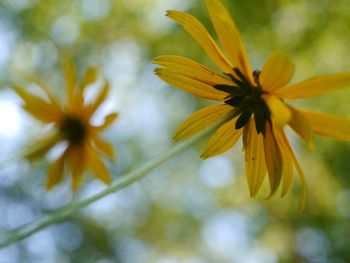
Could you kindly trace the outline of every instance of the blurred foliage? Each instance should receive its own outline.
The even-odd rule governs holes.
[[[197,149],[193,149],[157,169],[145,179],[88,207],[67,222],[53,226],[18,243],[0,251],[0,262],[99,262],[144,263],[287,262],[322,262],[343,263],[350,262],[350,219],[349,143],[316,138],[316,151],[309,152],[294,134],[290,133],[293,143],[306,174],[309,185],[308,205],[303,213],[297,211],[300,190],[296,182],[292,193],[281,200],[277,195],[268,201],[263,193],[257,200],[250,199],[244,175],[244,161],[240,144],[225,155],[204,161],[199,160]],[[90,65],[99,66],[103,77],[109,80],[114,88],[105,110],[116,109],[121,112],[121,120],[104,135],[114,143],[118,151],[117,166],[110,166],[115,178],[171,147],[171,137],[174,130],[187,115],[207,103],[176,89],[168,87],[153,75],[152,57],[167,54],[182,55],[214,67],[200,48],[180,27],[164,16],[166,9],[186,10],[196,16],[213,32],[203,1],[123,0],[0,0],[0,63],[1,75],[0,106],[10,102],[16,105],[18,119],[9,119],[7,109],[1,106],[0,117],[1,129],[5,130],[16,120],[15,132],[0,132],[1,155],[6,157],[45,128],[19,110],[19,100],[10,89],[13,82],[27,84],[25,77],[36,74],[60,95],[63,90],[60,67],[61,57],[70,53],[78,63],[80,72]],[[225,1],[240,30],[252,65],[259,69],[274,50],[282,50],[296,63],[295,81],[326,73],[346,71],[350,68],[348,53],[350,37],[350,6],[347,0],[245,0]],[[5,231],[31,221],[76,199],[83,199],[105,187],[100,182],[86,181],[82,190],[73,197],[69,192],[69,182],[47,193],[43,188],[46,160],[32,166],[21,160],[10,164],[0,170],[0,230]],[[301,107],[346,116],[350,114],[350,90],[343,90],[325,97],[294,103]]]

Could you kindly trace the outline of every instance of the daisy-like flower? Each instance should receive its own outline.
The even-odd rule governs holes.
[[[35,81],[45,94],[45,98],[37,96],[18,86],[13,87],[24,102],[23,107],[30,115],[44,123],[52,126],[51,131],[34,142],[29,147],[26,157],[29,160],[33,160],[40,159],[59,143],[64,143],[66,147],[62,154],[48,166],[48,177],[46,187],[50,189],[61,181],[63,177],[65,169],[69,172],[72,177],[72,187],[73,191],[77,190],[82,181],[83,175],[85,171],[90,171],[97,178],[108,184],[112,181],[108,170],[100,157],[101,154],[112,160],[116,157],[112,145],[99,137],[99,134],[114,122],[119,114],[111,113],[105,117],[103,124],[96,126],[91,123],[91,119],[94,114],[107,97],[109,90],[109,84],[105,83],[103,88],[92,102],[87,103],[84,97],[84,92],[87,86],[96,81],[97,77],[97,71],[93,68],[88,69],[82,81],[78,83],[76,75],[76,70],[71,60],[66,60],[64,67],[66,90],[66,98],[67,102],[63,105],[59,102],[57,98],[51,94],[45,84],[39,81]]]
[[[221,50],[201,22],[191,15],[187,13],[172,10],[167,12],[167,16],[179,23],[198,43],[205,51],[214,64],[220,69],[222,73],[218,73],[190,59],[179,56],[160,56],[153,61],[161,67],[154,70],[160,78],[171,85],[184,90],[198,97],[221,102],[219,105],[207,107],[196,112],[187,119],[177,130],[174,137],[175,141],[187,138],[201,131],[220,119],[225,117],[224,122],[213,135],[204,149],[201,155],[203,159],[218,155],[228,150],[242,137],[245,154],[246,175],[251,196],[255,198],[267,174],[270,187],[270,197],[281,186],[281,195],[288,193],[292,185],[294,176],[294,169],[298,173],[302,186],[301,209],[305,205],[306,187],[304,176],[297,159],[285,134],[283,128],[286,123],[303,139],[312,145],[312,134],[331,137],[342,140],[350,140],[350,121],[342,118],[294,108],[285,101],[313,97],[350,86],[350,73],[331,74],[313,78],[294,84],[288,84],[294,73],[295,68],[293,63],[281,53],[277,52],[272,55],[261,70],[252,70],[247,58],[239,33],[227,10],[219,0],[205,0],[206,4],[217,35],[226,53]]]

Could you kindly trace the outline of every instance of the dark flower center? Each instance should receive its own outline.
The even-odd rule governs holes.
[[[87,133],[86,128],[84,124],[81,120],[75,117],[67,116],[64,120],[60,128],[60,131],[69,142],[71,144],[77,144],[81,143],[84,139]]]
[[[252,86],[247,79],[238,68],[234,68],[235,76],[231,74],[227,74],[234,83],[232,86],[228,85],[214,85],[214,88],[228,93],[228,95],[225,99],[225,103],[235,108],[236,109],[235,116],[239,116],[237,120],[235,128],[239,129],[245,126],[249,121],[253,114],[255,118],[255,124],[257,132],[260,133],[265,134],[265,126],[266,122],[270,122],[270,113],[268,108],[261,96],[263,92],[262,88],[258,85]],[[260,74],[260,70],[255,70],[252,74],[257,83],[259,83],[258,80]]]

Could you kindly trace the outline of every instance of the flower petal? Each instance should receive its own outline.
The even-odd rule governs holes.
[[[172,72],[183,75],[190,78],[200,81],[211,86],[219,84],[233,85],[232,81],[219,74],[200,64],[190,59],[184,57],[178,56],[168,55],[166,56],[161,56],[156,58],[153,62]]]
[[[329,137],[340,140],[350,141],[350,120],[337,116],[330,115],[321,113],[302,110],[298,110],[306,119],[310,126],[312,131],[313,132],[319,135]]]
[[[331,74],[313,78],[294,84],[284,87],[279,88],[274,91],[274,93],[281,98],[286,99],[295,99],[313,97],[322,95],[336,90],[345,88],[350,87],[350,73],[339,73],[337,74]]]
[[[214,134],[211,138],[201,154],[201,158],[206,159],[220,154],[225,152],[231,148],[237,141],[241,135],[242,133],[242,129],[237,130],[236,131],[235,126],[237,119],[238,118],[234,118],[229,121],[228,121],[219,128]]]
[[[112,125],[114,121],[118,118],[119,114],[119,113],[114,112],[114,113],[109,114],[106,116],[103,124],[99,126],[92,126],[91,128],[95,135],[100,132],[107,128],[111,125]]]
[[[30,114],[35,118],[45,123],[51,123],[60,121],[62,114],[60,107],[56,104],[46,101],[39,97],[35,96],[35,95],[28,92],[23,88],[18,86],[13,87],[16,93],[23,99],[24,103],[23,108]]]
[[[67,111],[73,114],[81,116],[83,113],[85,109],[84,104],[84,95],[82,90],[81,89],[77,89],[74,93],[67,105]]]
[[[77,81],[76,73],[76,69],[74,65],[73,61],[70,57],[66,57],[63,63],[64,78],[65,80],[66,89],[66,93],[68,101],[69,101],[72,99]]]
[[[184,27],[184,28],[197,42],[205,51],[213,62],[225,73],[232,73],[232,65],[228,61],[222,52],[201,22],[191,15],[183,12],[172,10],[167,11],[167,16],[174,20],[178,23]]]
[[[264,147],[265,159],[268,172],[269,176],[270,188],[270,197],[274,194],[278,188],[280,184],[282,176],[282,169],[283,165],[281,152],[280,147],[276,139],[274,131],[270,124],[266,124],[266,131],[264,139]]]
[[[282,188],[281,197],[284,197],[290,190],[293,184],[294,180],[294,175],[293,164],[289,157],[285,154],[283,154],[283,162],[282,181]]]
[[[83,90],[89,85],[93,83],[97,80],[98,74],[98,70],[96,68],[92,67],[87,69],[84,77],[80,84],[80,88]]]
[[[247,124],[243,129],[242,139],[243,143],[243,152],[248,146],[249,139],[250,133],[250,131],[249,126],[250,128],[250,122],[248,126]]]
[[[111,160],[114,160],[115,158],[115,152],[113,147],[111,143],[109,143],[102,139],[96,137],[95,139],[94,137],[94,145],[96,146],[97,150],[101,151],[104,154]]]
[[[95,177],[103,181],[104,183],[109,184],[112,182],[109,172],[107,168],[103,162],[101,160],[93,149],[89,148],[89,149],[87,152],[87,163],[88,165]]]
[[[290,111],[291,109],[292,116],[288,124],[289,124],[294,131],[299,134],[301,138],[305,140],[308,144],[311,149],[313,146],[312,130],[308,121],[304,115],[298,110],[292,107],[289,107]]]
[[[276,125],[281,127],[285,125],[290,119],[292,114],[290,110],[280,99],[273,95],[263,95],[262,97],[263,99],[266,103],[268,107],[271,114],[272,118],[276,124]]]
[[[276,137],[277,140],[280,146],[282,157],[283,164],[282,175],[282,186],[281,197],[284,197],[290,190],[292,186],[294,179],[294,172],[292,158],[289,157],[288,151],[289,151],[280,135],[284,131],[281,129],[276,129],[275,133]]]
[[[90,104],[86,106],[84,110],[86,115],[86,118],[89,119],[101,105],[106,99],[108,94],[110,90],[110,86],[108,82],[106,82],[102,89],[100,91],[95,100]]]
[[[290,81],[294,74],[295,68],[294,64],[281,52],[275,52],[269,59],[264,66],[259,76],[259,82],[261,86],[264,91],[271,92],[276,89],[283,87]]]
[[[253,117],[250,121],[248,126],[244,128],[247,132],[245,145],[245,156],[246,172],[247,180],[251,197],[255,197],[259,191],[266,175],[266,166],[264,154],[263,139],[263,135],[257,133],[254,124]]]
[[[241,40],[240,34],[235,24],[230,15],[222,3],[218,0],[206,0],[206,4],[212,21],[216,32],[220,41],[224,48],[230,60],[234,65],[236,67],[248,77],[253,85],[252,71],[249,65],[242,41]]]
[[[306,201],[307,191],[307,186],[305,178],[303,172],[297,159],[293,151],[292,147],[291,147],[285,134],[282,130],[283,129],[276,129],[276,135],[278,138],[279,143],[280,141],[281,146],[290,159],[293,163],[297,170],[302,189],[301,188],[302,193],[301,193],[300,210],[301,211],[304,209]]]
[[[61,109],[59,100],[52,94],[48,86],[42,81],[34,76],[32,76],[27,78],[28,80],[29,81],[34,83],[40,87],[45,93],[49,99],[50,102],[60,109]]]
[[[64,174],[64,164],[66,155],[64,152],[60,157],[51,164],[49,165],[48,170],[48,178],[46,183],[46,187],[48,191],[49,190],[54,186],[59,183],[62,179]]]
[[[66,160],[67,160],[67,164],[71,173],[72,179],[72,189],[75,193],[81,184],[86,164],[87,166],[86,150],[86,146],[84,145],[76,145],[74,146],[69,146],[66,151],[67,155]]]
[[[217,101],[223,101],[227,94],[227,93],[218,90],[207,84],[200,81],[183,75],[172,71],[168,69],[160,68],[156,68],[155,72],[157,76],[169,84],[176,87],[184,90],[194,95],[202,98],[209,99]]]
[[[71,57],[66,57],[63,63],[64,79],[65,79],[66,89],[67,102],[66,107],[68,112],[71,114],[81,115],[84,108],[84,102],[83,89],[78,88],[78,85],[77,74],[75,66]]]
[[[197,111],[194,113],[179,126],[176,131],[174,136],[174,140],[177,141],[187,138],[201,131],[212,124],[216,121],[232,111],[232,107],[224,104],[222,105],[214,106],[210,106]]]
[[[60,137],[58,133],[51,133],[42,137],[30,145],[29,146],[24,155],[27,160],[32,161],[42,158],[49,150],[57,144],[60,139]]]

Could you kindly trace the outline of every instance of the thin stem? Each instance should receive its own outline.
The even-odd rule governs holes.
[[[22,240],[39,231],[53,224],[67,219],[77,211],[97,201],[110,194],[118,191],[139,180],[161,164],[175,156],[183,152],[204,138],[220,125],[224,120],[202,133],[182,143],[178,144],[168,151],[157,157],[139,168],[121,176],[122,178],[111,186],[104,190],[88,198],[77,203],[72,203],[47,215],[42,217],[42,218],[12,230],[6,233],[0,239],[0,248],[6,247],[18,241]]]

